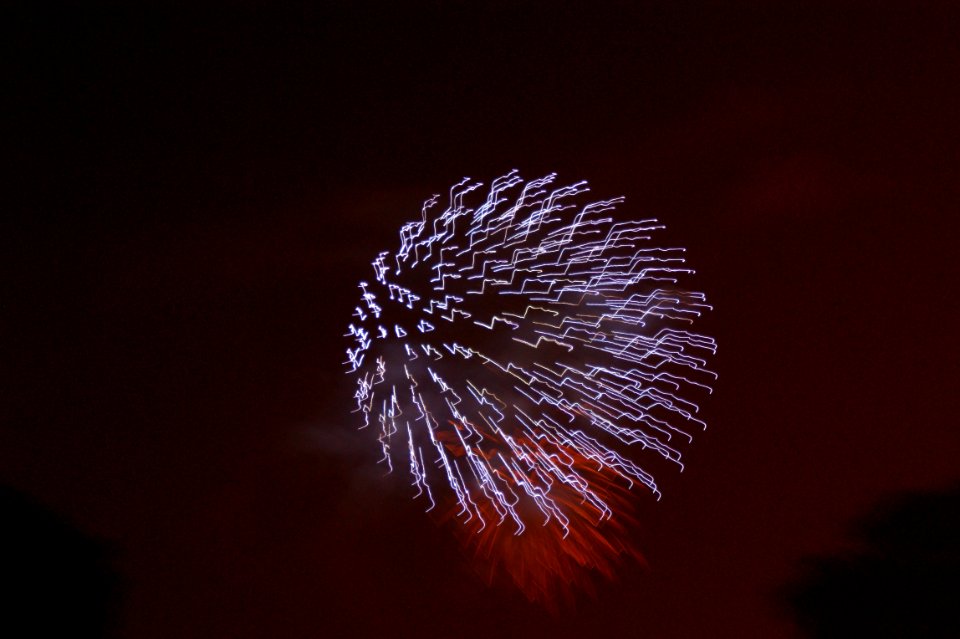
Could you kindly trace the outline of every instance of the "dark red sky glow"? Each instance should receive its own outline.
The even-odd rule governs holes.
[[[0,224],[0,329],[3,333],[0,482],[31,496],[111,547],[124,583],[117,634],[135,638],[376,636],[459,637],[791,637],[794,628],[775,593],[796,574],[801,557],[842,547],[849,523],[887,494],[940,488],[960,479],[956,395],[960,362],[956,217],[960,192],[960,45],[955,33],[960,11],[941,3],[832,3],[808,7],[759,3],[587,3],[579,10],[537,2],[435,3],[312,7],[258,3],[163,8],[74,5],[3,9],[13,115],[6,117],[5,174],[12,186]],[[626,195],[623,214],[658,217],[667,224],[666,241],[687,247],[697,282],[716,309],[703,326],[719,341],[717,390],[704,409],[710,427],[685,453],[686,471],[660,473],[662,502],[638,492],[638,543],[650,567],[624,562],[617,579],[554,618],[507,588],[487,588],[463,561],[455,537],[433,522],[404,490],[380,481],[376,445],[353,431],[341,336],[370,261],[428,196],[467,175],[488,181],[516,166],[526,178],[557,170],[564,183],[587,178],[597,195]]]

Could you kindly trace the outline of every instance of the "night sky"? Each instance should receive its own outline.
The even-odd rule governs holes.
[[[797,631],[781,590],[801,574],[804,558],[847,548],[853,522],[895,495],[946,489],[960,480],[957,216],[960,211],[960,12],[946,3],[751,3],[529,2],[437,2],[276,7],[274,3],[187,3],[178,7],[23,3],[0,9],[4,46],[4,213],[0,222],[0,483],[100,549],[118,581],[107,624],[117,636],[142,638],[382,636],[453,637],[791,637]],[[397,243],[397,228],[418,214],[423,199],[468,175],[486,182],[516,167],[528,179],[556,170],[564,184],[587,178],[598,197],[627,196],[621,214],[662,219],[667,243],[683,245],[715,310],[700,327],[719,340],[717,390],[703,408],[710,426],[685,452],[686,471],[661,473],[662,501],[637,491],[641,525],[634,535],[650,566],[624,561],[618,578],[554,617],[505,585],[490,588],[471,571],[449,530],[437,525],[399,482],[381,481],[376,441],[354,429],[342,336],[373,256]],[[49,563],[45,537],[3,551]],[[69,594],[43,603],[56,618]],[[8,499],[4,521],[23,521]]]

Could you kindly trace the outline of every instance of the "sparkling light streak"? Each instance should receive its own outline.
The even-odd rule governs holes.
[[[685,265],[684,249],[655,247],[652,236],[664,227],[655,220],[617,221],[612,211],[624,198],[579,203],[588,188],[586,182],[555,188],[555,174],[525,182],[513,171],[495,180],[483,195],[481,183],[465,178],[450,189],[444,209],[437,194],[424,203],[419,219],[401,226],[399,249],[382,252],[373,261],[373,280],[359,282],[360,299],[348,328],[347,369],[356,380],[355,401],[361,429],[373,429],[387,470],[406,473],[427,510],[452,504],[451,516],[464,524],[465,538],[491,566],[502,565],[531,599],[548,599],[552,581],[576,582],[576,571],[586,566],[610,575],[613,557],[630,550],[620,518],[628,518],[629,504],[625,491],[639,484],[660,498],[655,477],[634,460],[632,450],[646,450],[682,468],[680,447],[704,426],[695,399],[709,393],[715,376],[706,366],[716,347],[713,338],[690,331],[694,321],[710,308],[703,294],[684,289],[679,282],[694,272]]]

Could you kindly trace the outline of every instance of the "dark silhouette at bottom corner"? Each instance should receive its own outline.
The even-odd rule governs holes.
[[[0,558],[2,586],[4,597],[0,635],[8,639],[50,637],[96,638],[111,636],[118,601],[120,581],[111,565],[111,551],[107,545],[79,531],[65,519],[29,497],[9,487],[0,486]]]
[[[876,637],[933,638],[960,637],[960,484],[944,491],[905,494],[885,501],[856,523],[854,530],[855,550],[835,555],[803,559],[802,574],[782,591],[782,597],[802,632],[807,636],[819,638],[848,637]]]

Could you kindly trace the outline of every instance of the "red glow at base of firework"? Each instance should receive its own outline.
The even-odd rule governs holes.
[[[565,529],[555,518],[547,519],[528,497],[520,504],[526,528],[518,535],[516,526],[510,519],[496,525],[501,518],[487,500],[477,505],[485,523],[475,516],[466,521],[456,508],[449,508],[445,520],[457,520],[452,527],[469,555],[474,568],[491,586],[507,578],[529,599],[556,613],[561,604],[572,604],[575,592],[594,593],[594,578],[614,579],[617,563],[629,558],[646,565],[627,530],[637,524],[631,513],[631,494],[624,479],[608,468],[603,468],[581,456],[575,450],[567,449],[566,453],[573,458],[576,471],[589,482],[591,488],[614,512],[606,519],[598,509],[584,502],[576,491],[554,484],[550,496],[569,520]],[[456,447],[450,446],[449,450],[457,455]]]

